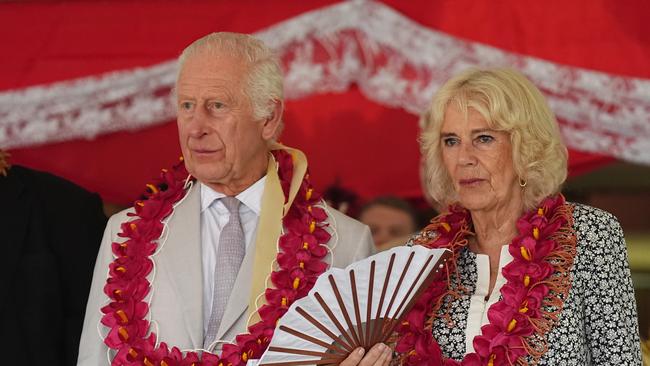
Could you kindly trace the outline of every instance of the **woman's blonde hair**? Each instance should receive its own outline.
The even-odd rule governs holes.
[[[509,133],[511,141],[514,169],[522,184],[524,205],[527,210],[533,208],[545,197],[559,192],[567,174],[567,150],[562,142],[558,124],[540,91],[526,78],[520,73],[510,69],[470,69],[448,80],[434,97],[429,108],[422,117],[423,129],[420,140],[425,165],[426,183],[427,189],[432,198],[444,205],[455,202],[457,198],[451,179],[442,162],[440,132],[448,106],[453,102],[466,116],[470,108],[478,112],[492,129]]]

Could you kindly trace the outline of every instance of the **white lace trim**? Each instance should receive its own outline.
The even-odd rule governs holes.
[[[542,90],[561,122],[562,132],[569,147],[584,151],[600,153],[639,163],[650,163],[650,80],[620,76],[563,65],[509,52],[474,42],[465,41],[420,25],[383,4],[372,1],[352,1],[323,8],[294,17],[255,34],[279,52],[285,69],[286,99],[295,99],[328,92],[344,92],[354,82],[368,98],[384,105],[399,107],[417,115],[424,110],[435,90],[452,75],[470,66],[510,66],[521,70]],[[138,129],[174,119],[175,109],[170,92],[175,80],[176,60],[149,67],[127,70],[41,86],[0,93],[0,147],[13,148],[80,138],[90,138],[110,132]]]
[[[170,120],[175,118],[175,102],[171,97],[170,90],[175,81],[176,60],[149,67],[120,71],[12,91],[0,93],[0,146],[6,149],[80,138],[90,139],[102,134],[125,130],[133,130]]]

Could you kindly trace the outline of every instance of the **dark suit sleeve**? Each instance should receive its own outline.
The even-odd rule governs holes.
[[[9,363],[60,365],[74,365],[75,363],[94,262],[106,220],[99,197],[65,180],[52,175],[18,166],[13,166],[6,177],[0,177],[0,214],[1,246],[5,263],[0,269],[0,320],[3,324],[0,333],[0,343],[9,351],[4,362]]]
[[[75,365],[81,332],[95,260],[107,220],[103,212],[101,199],[98,195],[89,192],[71,183],[45,173],[38,181],[40,194],[43,205],[43,215],[50,230],[50,247],[56,260],[57,269],[57,275],[61,284],[62,300],[62,324],[64,332],[65,365]]]
[[[0,177],[0,194],[3,204],[0,208],[0,229],[2,233],[3,266],[0,281],[2,281],[1,309],[0,314],[2,325],[0,332],[0,340],[5,350],[14,350],[5,354],[4,363],[11,364],[15,363],[61,365],[65,356],[62,311],[62,294],[57,261],[49,245],[48,229],[42,215],[41,203],[36,192],[31,184],[34,177],[29,170],[14,166],[7,177]]]

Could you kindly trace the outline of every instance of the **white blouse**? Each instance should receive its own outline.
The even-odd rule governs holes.
[[[476,262],[478,277],[474,294],[470,297],[470,304],[468,313],[465,344],[467,352],[474,352],[473,343],[474,337],[480,334],[482,326],[488,324],[489,320],[487,314],[490,307],[500,299],[500,289],[506,283],[506,279],[502,276],[502,270],[504,266],[511,262],[513,258],[508,251],[508,245],[504,245],[501,249],[499,262],[497,279],[494,288],[487,301],[485,299],[488,295],[490,280],[490,265],[489,256],[485,254],[476,254]]]

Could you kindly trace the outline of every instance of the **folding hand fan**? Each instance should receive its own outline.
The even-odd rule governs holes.
[[[408,312],[417,299],[418,293],[427,288],[444,265],[451,252],[443,249],[430,249],[420,246],[394,248],[354,263],[344,269],[332,268],[320,276],[307,296],[294,302],[279,321],[268,349],[259,362],[259,366],[337,365],[359,346],[368,349],[377,343],[386,341],[400,321],[402,316]]]

